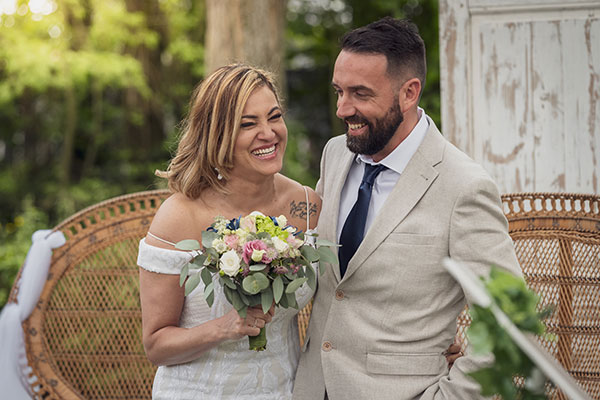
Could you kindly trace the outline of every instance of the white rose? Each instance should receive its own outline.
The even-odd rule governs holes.
[[[284,215],[280,215],[280,216],[276,218],[276,219],[278,226],[282,228],[286,226],[287,224],[287,219]]]
[[[289,249],[289,245],[284,241],[278,237],[273,237],[272,240],[273,244],[275,248],[279,253],[283,253],[287,250]]]
[[[222,239],[214,239],[211,245],[214,249],[219,253],[221,254],[226,252],[228,249],[229,248]]]
[[[240,265],[240,258],[234,250],[229,250],[222,255],[220,259],[220,269],[227,275],[231,277],[235,276],[239,273]]]

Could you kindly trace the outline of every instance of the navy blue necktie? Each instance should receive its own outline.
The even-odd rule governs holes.
[[[346,271],[348,263],[355,253],[361,242],[364,236],[365,226],[372,192],[373,184],[378,174],[387,167],[381,164],[373,165],[365,163],[365,168],[363,178],[358,193],[358,197],[345,222],[340,237],[339,261],[341,278],[343,277]]]

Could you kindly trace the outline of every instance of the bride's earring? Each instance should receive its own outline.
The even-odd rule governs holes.
[[[219,180],[223,180],[223,177],[220,172],[217,168],[214,168],[218,175],[217,174],[217,179]]]

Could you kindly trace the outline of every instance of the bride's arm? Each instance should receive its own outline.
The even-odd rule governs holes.
[[[223,316],[191,328],[178,327],[184,303],[184,289],[179,286],[179,276],[153,272],[140,268],[140,296],[142,312],[142,332],[144,348],[150,361],[158,365],[169,365],[187,362],[198,358],[201,354],[226,340],[234,340],[249,335],[257,335],[265,324],[271,321],[272,313],[263,314],[261,309],[249,308],[245,319],[239,317],[236,311],[232,310]],[[190,223],[189,213],[181,212],[186,208],[176,202],[167,200],[160,208],[149,230],[158,236],[174,242],[186,238],[197,237],[197,232],[193,232],[194,227]],[[149,236],[145,239],[148,245],[168,248],[170,246]]]

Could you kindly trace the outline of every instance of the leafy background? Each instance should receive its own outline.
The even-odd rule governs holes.
[[[174,148],[179,123],[185,114],[192,89],[203,77],[206,12],[204,0],[0,0],[0,307],[4,305],[15,275],[23,261],[34,230],[52,227],[66,217],[87,206],[117,195],[162,187],[164,183],[154,177],[153,170],[165,167]],[[411,18],[419,27],[428,50],[428,77],[421,104],[440,127],[438,23],[437,0],[288,0],[285,37],[286,83],[284,95],[287,110],[286,119],[290,134],[284,169],[286,175],[312,186],[316,183],[321,150],[327,139],[344,131],[334,114],[335,101],[330,83],[332,66],[338,51],[338,38],[348,29],[368,23],[386,15]]]

